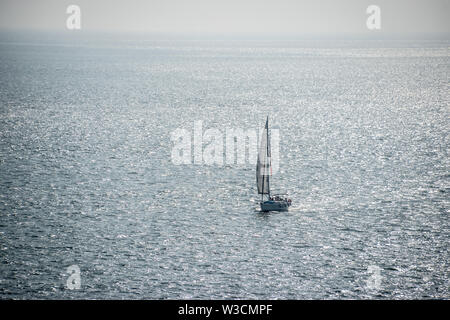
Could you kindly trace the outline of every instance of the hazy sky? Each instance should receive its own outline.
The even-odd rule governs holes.
[[[449,14],[450,10],[450,0],[312,0],[308,1],[298,0],[120,0],[0,0],[0,29],[29,29],[66,30],[67,8],[69,4],[77,4],[81,9],[82,31],[124,31],[194,33],[274,33],[297,34],[365,33],[370,32],[366,26],[367,17],[366,8],[373,3],[381,8],[381,33],[409,33],[450,32]]]

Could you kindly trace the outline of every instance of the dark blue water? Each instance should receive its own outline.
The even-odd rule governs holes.
[[[313,299],[336,298],[450,298],[449,281],[449,107],[450,42],[350,42],[151,41],[111,37],[94,39],[38,37],[32,39],[1,35],[0,50],[0,298],[102,299],[251,298]],[[280,130],[280,170],[272,179],[272,186],[287,190],[294,203],[289,213],[258,213],[254,165],[175,165],[171,159],[171,132],[180,127],[193,133],[194,122],[202,120],[204,129],[214,128],[225,134],[226,128],[260,129],[269,113],[272,127]],[[80,266],[81,289],[68,290],[68,266]]]

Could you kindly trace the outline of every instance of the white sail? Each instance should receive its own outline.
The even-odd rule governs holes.
[[[258,155],[256,171],[256,177],[258,192],[260,194],[270,194],[269,180],[270,172],[270,167],[271,163],[270,158],[270,142],[268,132],[268,116],[267,118],[265,127],[261,136],[261,140],[258,152]]]

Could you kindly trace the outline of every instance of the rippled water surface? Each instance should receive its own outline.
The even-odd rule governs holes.
[[[450,50],[448,42],[282,42],[144,41],[140,39],[54,39],[50,37],[27,39],[5,37],[0,43],[0,298],[101,298],[161,299],[192,298],[286,298],[290,299],[357,298],[450,298],[449,283],[449,101]],[[260,129],[268,113],[272,127],[280,130],[280,170],[272,179],[272,187],[288,190],[294,206],[288,213],[258,213],[254,165],[175,165],[171,160],[171,132],[180,127],[193,134],[194,121],[203,120],[203,129],[215,128],[225,135],[226,128]],[[81,271],[81,289],[67,290],[67,266],[78,265]]]

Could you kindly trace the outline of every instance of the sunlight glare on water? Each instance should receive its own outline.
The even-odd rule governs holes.
[[[27,41],[4,41],[0,43],[0,260],[0,298],[85,298],[208,299],[439,298],[449,298],[449,155],[449,42],[379,43],[352,42],[312,43],[307,42],[277,43],[106,41],[68,43]],[[272,185],[288,191],[294,205],[288,213],[258,213],[254,165],[174,165],[170,159],[173,145],[169,134],[179,127],[193,133],[194,121],[203,120],[204,129],[215,128],[225,134],[226,128],[261,129],[268,114],[273,128],[280,129],[280,170],[272,179]],[[68,291],[66,268],[72,265],[80,266],[81,289]],[[367,288],[371,265],[379,268],[381,279],[378,288]]]

